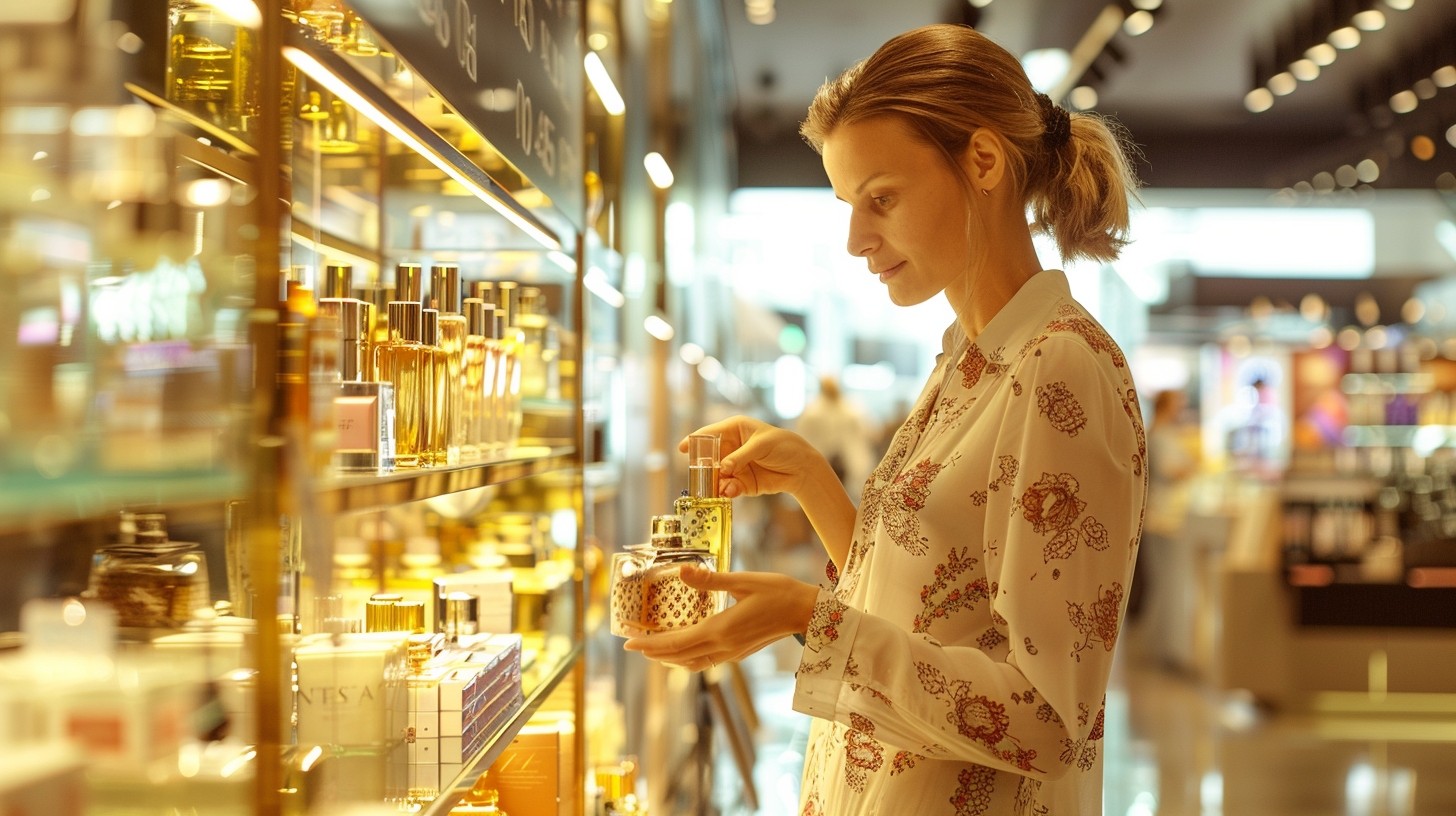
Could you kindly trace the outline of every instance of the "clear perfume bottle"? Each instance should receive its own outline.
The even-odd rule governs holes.
[[[543,399],[547,394],[547,377],[545,353],[547,338],[548,317],[546,313],[544,295],[538,287],[524,286],[519,289],[519,298],[514,323],[521,333],[520,370],[522,396]]]
[[[688,491],[674,502],[674,511],[683,518],[683,534],[691,546],[704,548],[713,554],[718,571],[727,573],[731,568],[731,530],[732,510],[731,499],[718,496],[718,483],[720,460],[720,436],[707,434],[694,434],[689,437]]]
[[[447,398],[450,403],[446,450],[448,465],[460,464],[463,449],[467,444],[467,413],[463,405],[465,398],[464,390],[463,357],[468,328],[467,320],[462,310],[459,266],[452,264],[437,264],[432,269],[432,295],[435,307],[439,312],[439,343],[446,356]]]
[[[422,425],[424,416],[426,355],[424,347],[420,341],[422,326],[422,307],[417,301],[391,301],[388,305],[389,341],[375,348],[375,364],[380,381],[393,385],[395,414],[394,418],[395,466],[398,470],[422,467]]]
[[[437,310],[427,308],[422,311],[422,342],[426,363],[424,372],[426,397],[424,402],[423,441],[422,455],[427,466],[442,467],[448,464],[447,444],[451,419],[450,384],[448,378],[447,354],[439,341],[439,315]]]
[[[192,618],[194,612],[211,606],[205,556],[198,543],[170,541],[164,513],[124,514],[117,543],[99,550],[93,560],[89,594],[116,609],[118,626],[138,628],[178,628]]]
[[[252,32],[210,4],[191,0],[172,0],[168,10],[168,50],[165,93],[168,100],[210,122],[231,131],[245,135],[259,112],[258,88],[253,76],[254,45]]]
[[[692,546],[683,533],[682,519],[674,515],[653,516],[651,542],[613,555],[611,577],[611,608],[610,631],[616,636],[631,637],[682,628],[704,620],[715,610],[710,592],[690,587],[681,580],[681,567],[689,565],[715,570],[715,558],[705,549]]]
[[[467,329],[462,355],[461,389],[462,415],[465,427],[465,440],[461,450],[462,461],[480,461],[489,453],[487,428],[489,392],[486,386],[487,345],[490,331],[487,315],[487,303],[477,298],[467,298],[462,302]],[[493,320],[493,304],[490,308]]]

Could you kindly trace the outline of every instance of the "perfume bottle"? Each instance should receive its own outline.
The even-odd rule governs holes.
[[[205,556],[197,543],[170,541],[165,516],[159,513],[139,514],[123,513],[117,542],[98,551],[93,561],[88,594],[116,609],[118,626],[140,628],[178,628],[192,618],[194,612],[211,606]]]
[[[375,348],[375,365],[381,382],[389,383],[393,387],[395,407],[394,421],[395,467],[399,469],[419,468],[422,464],[422,424],[424,417],[426,354],[420,341],[422,325],[422,309],[417,301],[391,301],[388,305],[389,341]]]
[[[498,308],[496,312],[496,323],[499,332],[496,336],[501,359],[497,371],[497,383],[496,394],[499,406],[496,445],[497,451],[502,454],[519,444],[523,420],[521,380],[521,364],[524,342],[523,332],[510,323],[510,311]],[[498,293],[505,299],[510,299],[510,292],[503,281],[498,287]]]
[[[524,397],[542,398],[547,396],[547,377],[545,353],[548,322],[545,306],[544,296],[538,287],[524,286],[519,289],[519,296],[515,314],[515,325],[521,332],[520,370],[521,392]]]
[[[422,342],[426,364],[424,369],[425,391],[422,452],[425,465],[435,467],[449,464],[447,448],[451,416],[450,385],[448,375],[448,356],[439,341],[439,314],[437,310],[428,308],[422,310]]]
[[[701,547],[713,554],[718,571],[727,572],[731,570],[731,524],[732,510],[731,499],[718,496],[718,483],[720,460],[720,436],[708,434],[694,434],[689,437],[688,465],[689,487],[674,503],[674,511],[683,518],[683,534],[693,547]]]
[[[489,452],[486,426],[489,416],[489,402],[490,392],[487,388],[487,345],[490,329],[487,316],[487,303],[477,298],[467,298],[462,302],[467,328],[462,354],[461,391],[462,418],[465,429],[465,437],[461,449],[462,461],[472,462],[484,459]],[[494,308],[490,307],[492,321]]]
[[[259,114],[258,88],[253,76],[254,43],[252,31],[218,10],[212,4],[191,0],[172,0],[168,10],[168,50],[166,70],[166,96],[169,101],[224,129],[242,134],[248,133],[252,122]]]
[[[706,549],[690,546],[684,535],[681,517],[674,515],[653,516],[651,524],[652,534],[649,544],[635,546],[613,556],[611,578],[611,608],[610,631],[616,636],[631,637],[685,627],[704,620],[714,611],[712,599],[707,591],[690,587],[681,580],[681,568],[687,564],[715,570],[715,558]]]
[[[463,448],[467,445],[467,413],[463,405],[465,401],[465,385],[463,371],[464,348],[468,331],[468,322],[462,310],[459,266],[452,264],[437,264],[432,269],[432,295],[435,307],[439,312],[439,343],[446,356],[447,397],[450,405],[450,413],[446,448],[448,465],[460,464]]]

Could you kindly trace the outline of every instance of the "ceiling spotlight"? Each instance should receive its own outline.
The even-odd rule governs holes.
[[[1308,57],[1294,61],[1290,66],[1290,71],[1297,80],[1307,82],[1312,81],[1318,77],[1320,73],[1320,66]]]
[[[1386,23],[1385,17],[1383,13],[1377,9],[1370,9],[1356,13],[1351,20],[1357,28],[1363,31],[1377,31],[1383,29]]]
[[[1323,67],[1329,66],[1335,62],[1338,53],[1335,47],[1329,43],[1326,42],[1317,44],[1309,48],[1305,53],[1306,57],[1317,65]]]
[[[1414,91],[1409,90],[1405,90],[1397,93],[1391,97],[1389,102],[1391,110],[1399,114],[1409,113],[1413,111],[1417,108],[1419,101]]]
[[[1359,29],[1351,25],[1334,30],[1328,37],[1328,43],[1339,50],[1350,50],[1360,45],[1361,37]]]
[[[1400,11],[1408,10],[1414,6],[1414,0],[1385,0],[1385,5],[1393,10]]]
[[[1456,86],[1456,66],[1450,65],[1446,65],[1434,71],[1431,78],[1438,87],[1445,88]]]
[[[1154,15],[1148,10],[1139,10],[1134,12],[1124,20],[1123,29],[1128,35],[1134,37],[1142,35],[1152,28],[1154,24]]]
[[[1244,105],[1247,110],[1253,113],[1260,113],[1268,110],[1273,106],[1274,96],[1268,88],[1260,87],[1249,91],[1244,98]]]
[[[1080,85],[1072,89],[1068,96],[1069,103],[1078,110],[1084,111],[1093,109],[1097,106],[1099,99],[1096,89],[1089,85]]]
[[[1429,100],[1435,98],[1438,92],[1437,84],[1430,78],[1421,78],[1413,84],[1412,89],[1416,95],[1422,100]]]
[[[976,8],[985,8],[991,4],[992,0],[968,0],[970,5]]]
[[[1276,74],[1270,78],[1267,84],[1268,89],[1276,96],[1286,96],[1293,92],[1297,86],[1297,81],[1292,73],[1288,71],[1283,71]]]
[[[1131,4],[1135,9],[1147,11],[1154,11],[1160,8],[1163,4],[1163,0],[1131,0]]]
[[[1372,159],[1367,158],[1362,160],[1356,165],[1356,169],[1358,180],[1363,183],[1368,184],[1374,183],[1379,178],[1380,172],[1378,163]]]

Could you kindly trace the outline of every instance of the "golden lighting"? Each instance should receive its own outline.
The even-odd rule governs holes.
[[[1423,135],[1418,135],[1411,140],[1410,149],[1413,156],[1422,161],[1429,161],[1434,157],[1436,148],[1434,142],[1430,137]]]

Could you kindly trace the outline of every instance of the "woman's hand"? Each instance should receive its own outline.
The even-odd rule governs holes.
[[[785,636],[806,631],[818,596],[818,587],[775,573],[753,572],[719,573],[686,565],[681,572],[682,581],[690,587],[714,591],[727,591],[735,601],[731,606],[701,622],[682,629],[627,639],[624,649],[639,652],[650,659],[696,671],[702,671],[727,661],[738,660]]]
[[[802,490],[807,475],[822,469],[833,475],[826,459],[799,435],[746,416],[736,416],[704,427],[694,433],[720,435],[722,456],[719,477],[719,495],[730,498],[778,493],[798,494]],[[685,438],[678,445],[680,452],[688,452],[688,442]]]

